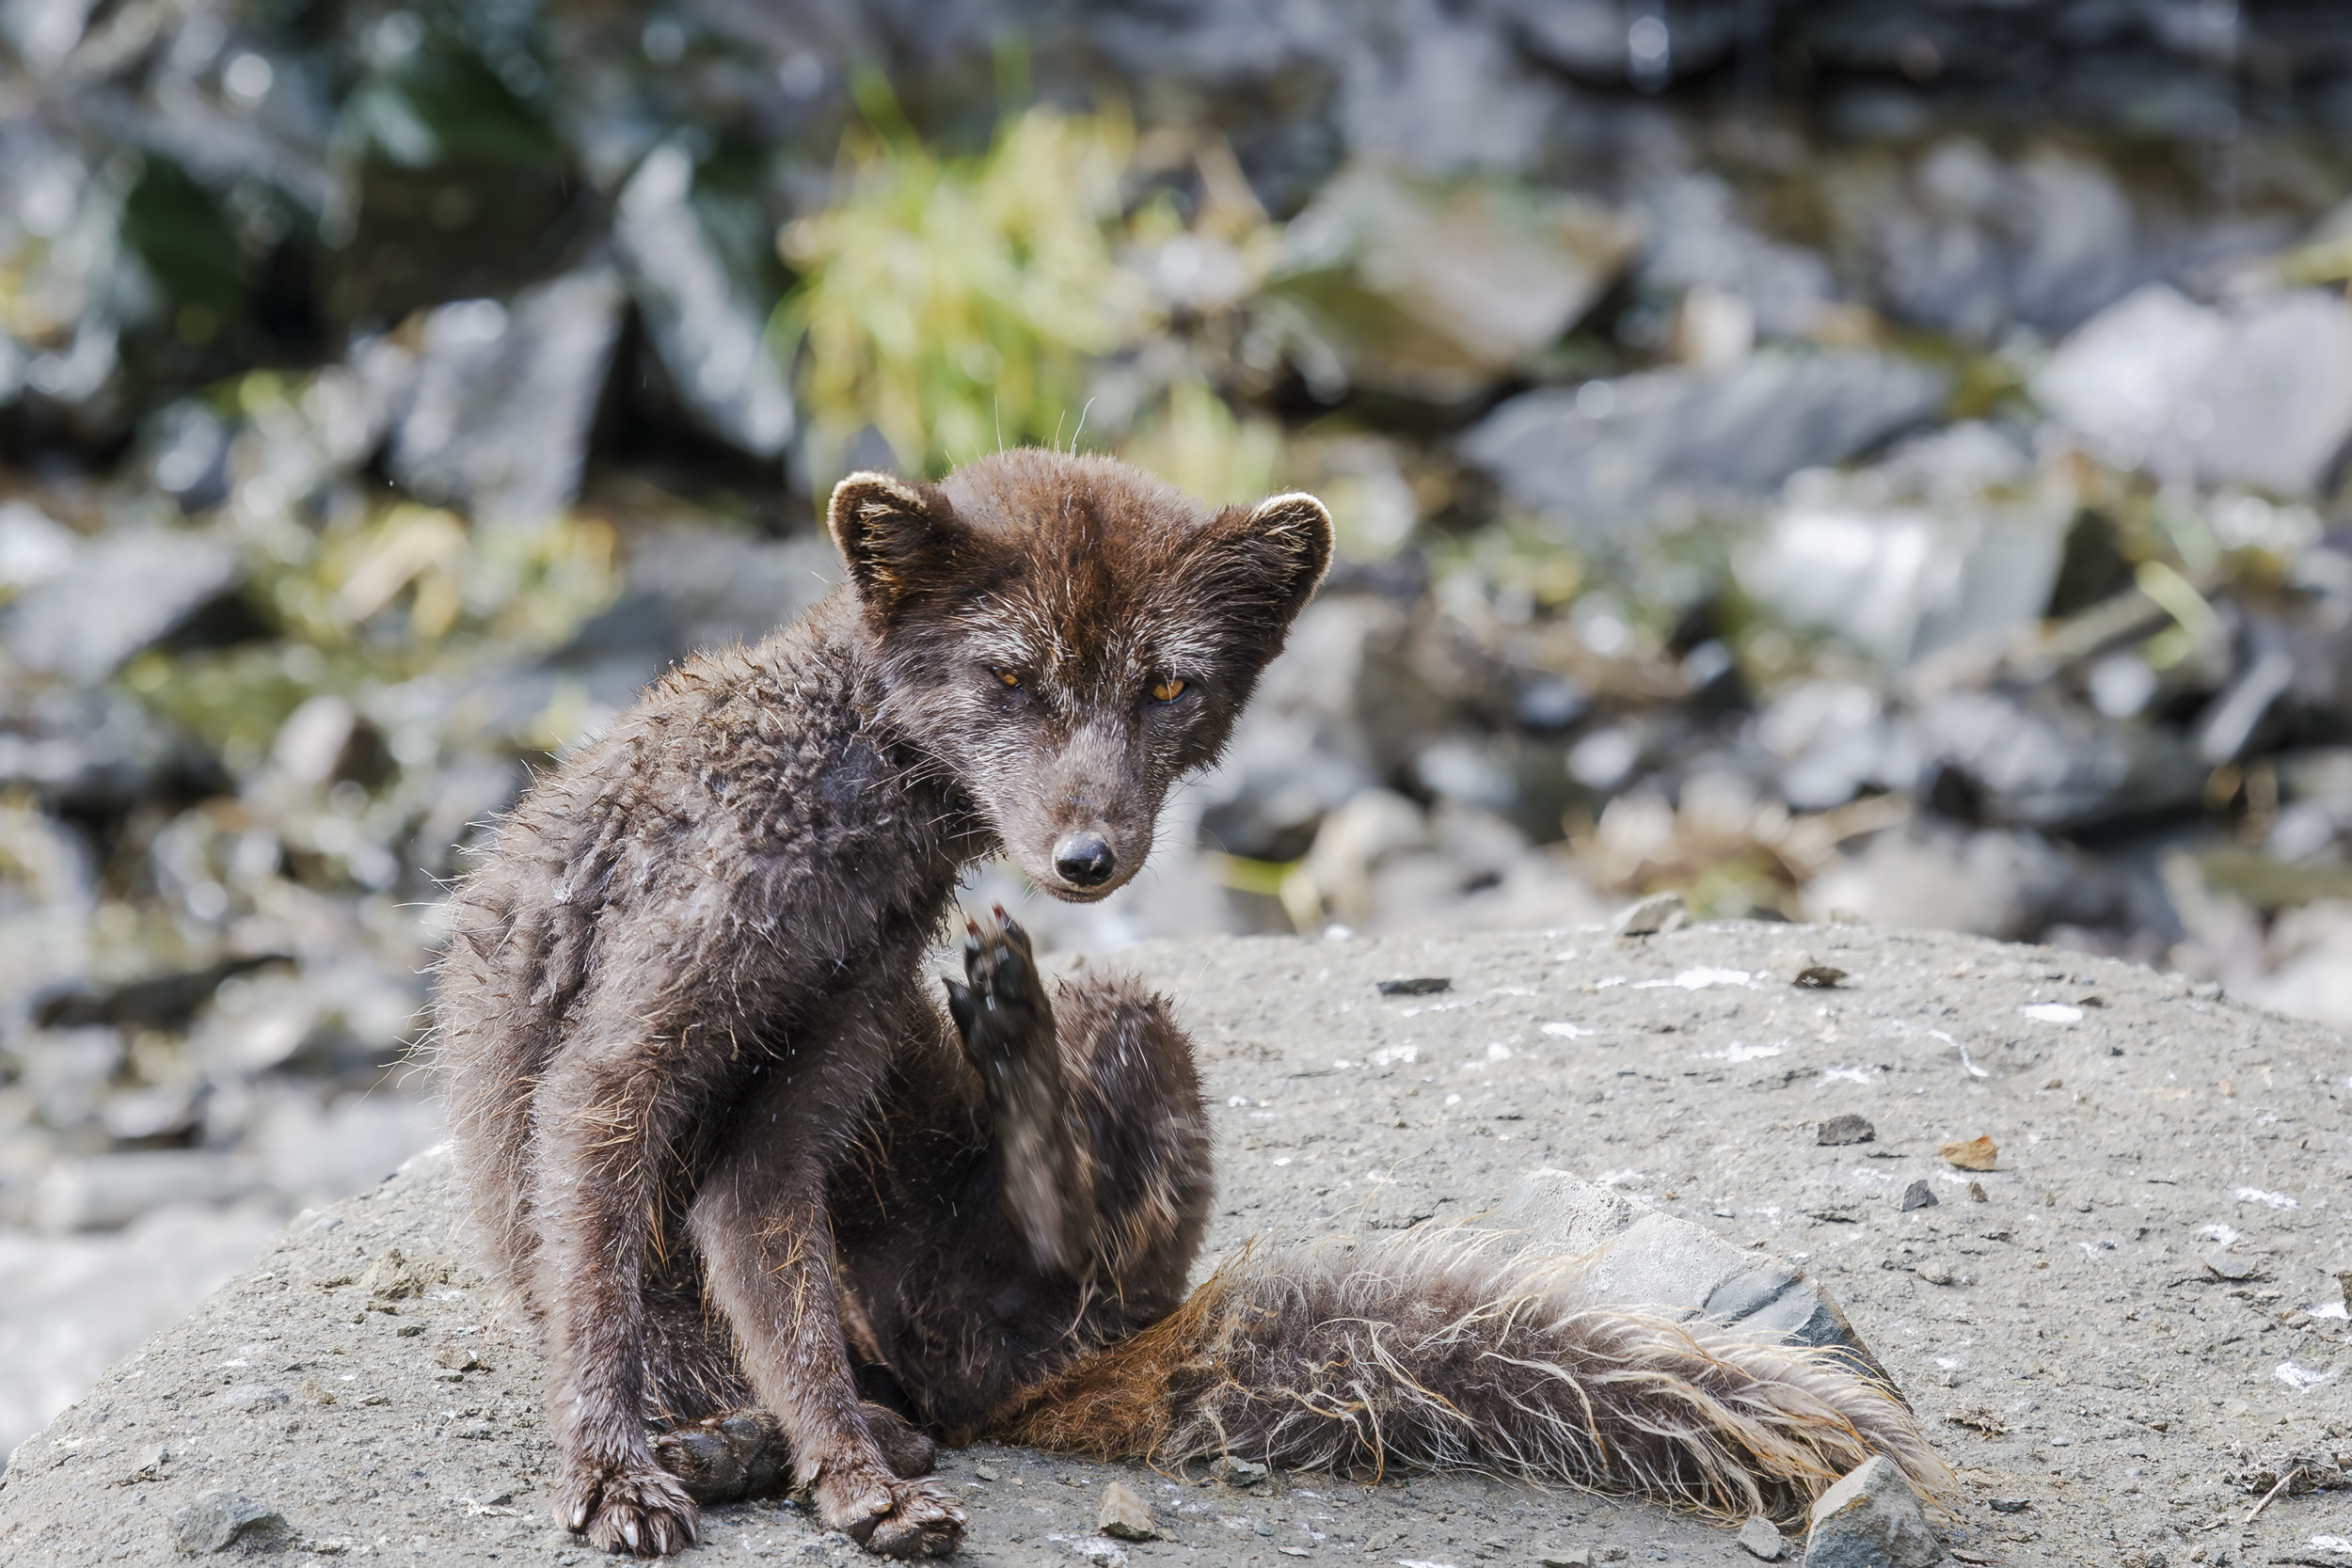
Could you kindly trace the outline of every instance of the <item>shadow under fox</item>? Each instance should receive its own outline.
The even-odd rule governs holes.
[[[918,973],[965,864],[1001,851],[1057,897],[1100,898],[1141,866],[1168,787],[1210,762],[1330,560],[1328,515],[1305,495],[1207,514],[1167,486],[1110,461],[1025,450],[980,460],[933,486],[861,473],[837,487],[829,511],[850,585],[755,647],[698,656],[524,798],[464,884],[437,991],[440,1053],[464,1174],[496,1263],[545,1326],[564,1520],[607,1549],[667,1553],[695,1539],[695,1502],[788,1481],[807,1490],[822,1522],[892,1556],[952,1551],[964,1516],[927,1471],[930,1431],[1170,1461],[1226,1449],[1281,1465],[1461,1465],[1644,1492],[1738,1514],[1807,1497],[1872,1451],[1890,1451],[1924,1480],[1936,1466],[1892,1394],[1809,1354],[1582,1306],[1572,1268],[1422,1242],[1345,1259],[1243,1259],[1185,1298],[1211,1191],[1208,1132],[1188,1043],[1162,1002],[1120,980],[1047,989],[1010,921],[975,930],[946,1015]]]

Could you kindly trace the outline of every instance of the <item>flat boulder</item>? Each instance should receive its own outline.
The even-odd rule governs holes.
[[[1594,1259],[1589,1277],[1607,1299],[1833,1348],[1888,1377],[1958,1478],[1921,1512],[1931,1545],[1962,1561],[2179,1560],[2181,1539],[2224,1528],[2233,1561],[2297,1560],[2338,1493],[2289,1487],[2244,1523],[2277,1477],[2241,1455],[2326,1453],[2343,1467],[2342,1173],[2352,1162],[2341,1039],[2122,961],[1953,935],[1736,923],[1622,936],[1601,927],[1500,935],[1212,939],[1047,962],[1059,973],[1129,972],[1169,995],[1194,1037],[1219,1148],[1219,1192],[1201,1270],[1253,1237],[1277,1246],[1469,1224]],[[300,1217],[241,1276],[125,1360],[16,1451],[0,1479],[0,1560],[75,1565],[267,1554],[289,1562],[383,1553],[442,1564],[588,1563],[592,1555],[551,1516],[556,1476],[537,1333],[482,1275],[446,1152],[434,1150],[366,1195]],[[939,1453],[938,1477],[972,1518],[961,1560],[986,1565],[1198,1552],[1203,1561],[1336,1552],[1371,1561],[1746,1560],[1732,1530],[1633,1502],[1454,1477],[1387,1475],[1373,1484],[1231,1461],[1181,1475],[984,1444]],[[714,1555],[848,1564],[863,1554],[784,1497],[708,1508],[703,1536]],[[1984,1137],[1998,1150],[1989,1169],[1955,1169],[1940,1149]],[[1822,1145],[1818,1129],[1845,1114],[1872,1123],[1871,1142]],[[1378,982],[1426,975],[1448,987],[1383,995]],[[1104,1531],[1146,1525],[1162,1540],[1120,1544]],[[1828,1518],[1813,1524],[1815,1561],[1833,1560]],[[1821,968],[1843,972],[1831,990],[1799,980]],[[1915,1183],[1938,1201],[1904,1209]]]

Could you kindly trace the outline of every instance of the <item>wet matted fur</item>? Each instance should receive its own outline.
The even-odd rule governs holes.
[[[1227,1453],[1273,1465],[1375,1477],[1386,1469],[1466,1471],[1639,1496],[1735,1523],[1760,1512],[1789,1517],[1873,1453],[1889,1455],[1931,1497],[1949,1481],[1899,1395],[1837,1355],[1588,1300],[1586,1260],[1519,1250],[1489,1232],[1442,1229],[1363,1245],[1336,1242],[1268,1257],[1248,1248],[1202,1285],[1175,1314],[1124,1342],[1077,1361],[998,1414],[992,1433],[1005,1441],[1168,1465]]]

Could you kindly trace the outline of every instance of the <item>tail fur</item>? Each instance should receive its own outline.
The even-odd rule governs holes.
[[[1887,1454],[1931,1497],[1949,1480],[1897,1393],[1835,1353],[1788,1345],[1590,1302],[1581,1259],[1530,1256],[1487,1234],[1454,1231],[1372,1245],[1349,1257],[1331,1245],[1264,1259],[1247,1251],[1201,1286],[1176,1313],[1140,1334],[1079,1360],[1001,1412],[993,1434],[1037,1447],[1172,1465],[1228,1452],[1273,1465],[1359,1474],[1387,1469],[1461,1470],[1634,1495],[1735,1521],[1761,1512],[1788,1517],[1872,1454]]]

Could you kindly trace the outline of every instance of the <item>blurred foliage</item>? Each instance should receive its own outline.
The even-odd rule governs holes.
[[[1279,426],[1263,417],[1238,417],[1203,380],[1186,379],[1173,384],[1159,404],[1120,445],[1121,457],[1172,483],[1190,495],[1213,506],[1256,499],[1275,491],[1285,463],[1285,442]]]
[[[604,522],[564,515],[532,529],[469,531],[450,512],[403,502],[328,525],[313,550],[290,562],[270,551],[255,551],[247,594],[275,624],[280,641],[191,652],[151,649],[128,665],[122,678],[143,700],[199,736],[236,772],[249,771],[291,712],[318,692],[358,693],[429,674],[455,675],[551,650],[619,591],[617,551],[612,530]],[[549,750],[570,738],[568,729],[548,738],[535,733],[517,738]]]
[[[840,474],[858,433],[874,424],[907,468],[935,473],[1001,446],[1072,442],[1084,413],[1087,360],[1113,352],[1141,326],[1147,305],[1139,281],[1114,261],[1110,230],[1121,213],[1120,179],[1133,144],[1132,127],[1116,112],[1074,117],[1040,107],[1004,120],[987,151],[976,157],[946,157],[925,149],[906,126],[884,87],[869,80],[861,94],[868,123],[845,138],[833,207],[789,224],[778,240],[783,256],[803,274],[775,317],[774,341],[801,346],[800,395],[812,443],[811,483],[819,488]]]

